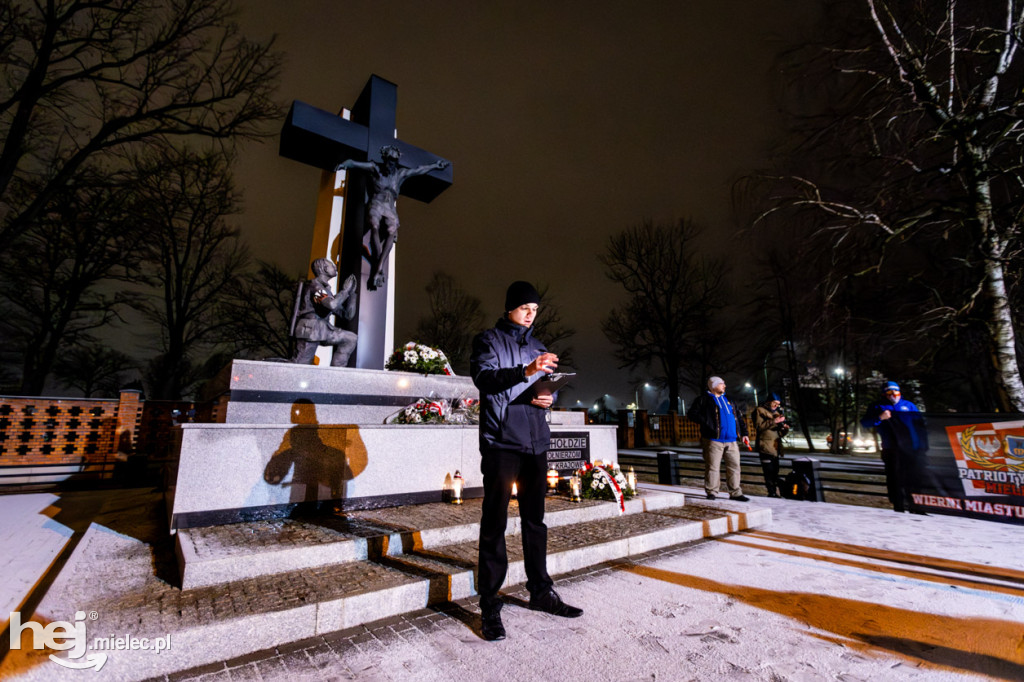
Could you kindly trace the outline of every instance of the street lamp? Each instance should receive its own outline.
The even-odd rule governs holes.
[[[757,390],[756,387],[752,386],[750,382],[745,383],[745,388],[752,391],[754,396],[755,406],[759,405],[757,394]]]
[[[833,370],[838,382],[838,387],[841,392],[840,396],[842,416],[842,431],[839,436],[838,451],[845,452],[848,446],[847,421],[847,400],[846,373],[843,368],[838,367]]]
[[[635,403],[636,409],[640,409],[639,394],[639,389],[635,389]],[[646,381],[642,387],[646,390],[653,387],[648,383]]]

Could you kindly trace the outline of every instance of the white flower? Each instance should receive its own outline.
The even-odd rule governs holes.
[[[406,351],[407,350],[412,350],[416,348],[416,344],[413,342],[408,342],[405,346]]]
[[[411,364],[415,364],[419,360],[419,356],[415,350],[406,350],[404,354],[404,362]]]
[[[420,351],[422,356],[426,360],[431,360],[437,358],[437,353],[433,350],[429,348]]]

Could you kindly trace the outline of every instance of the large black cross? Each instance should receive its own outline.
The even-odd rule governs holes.
[[[347,159],[362,161],[381,161],[379,149],[387,145],[397,146],[401,152],[400,166],[412,168],[435,163],[440,157],[395,138],[397,99],[397,85],[372,74],[352,109],[350,121],[300,101],[294,101],[281,132],[279,155],[332,172],[338,164]],[[360,172],[348,174],[345,207],[345,225],[339,267],[339,283],[351,273],[360,281],[358,316],[342,326],[358,334],[357,348],[349,365],[367,369],[383,369],[384,357],[393,349],[384,347],[388,323],[388,287],[372,290],[366,286],[370,266],[362,256],[369,248],[363,231],[366,187]],[[453,168],[450,164],[445,169],[407,178],[399,194],[428,203],[452,184]],[[381,263],[382,270],[386,272],[387,263]]]
[[[415,167],[433,163],[442,158],[395,138],[397,99],[397,85],[372,74],[352,109],[350,121],[297,100],[293,102],[280,136],[280,155],[325,170],[333,170],[343,159],[380,160],[379,149],[386,145],[396,145],[401,152],[400,166]],[[443,170],[436,170],[426,175],[411,177],[402,185],[401,194],[428,203],[451,185],[453,176],[452,165]]]

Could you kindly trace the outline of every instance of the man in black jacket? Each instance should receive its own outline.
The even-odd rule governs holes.
[[[508,564],[505,540],[507,513],[513,482],[517,482],[524,561],[531,608],[566,617],[579,617],[583,611],[562,602],[546,569],[547,528],[543,521],[546,487],[547,457],[550,435],[545,413],[554,400],[551,395],[536,397],[529,401],[517,400],[531,383],[557,367],[558,358],[532,336],[532,326],[541,299],[535,288],[527,282],[517,281],[508,287],[504,315],[493,327],[474,338],[471,360],[471,376],[480,393],[481,410],[479,432],[484,491],[479,541],[478,577],[483,637],[490,641],[505,639],[505,632],[500,615],[502,604],[498,592],[506,577]]]
[[[705,468],[705,490],[707,499],[715,499],[720,487],[720,466],[724,458],[726,467],[726,482],[731,500],[746,502],[750,500],[741,491],[740,455],[736,438],[741,437],[744,444],[749,448],[749,440],[745,421],[725,395],[725,381],[717,376],[712,376],[708,382],[708,391],[698,396],[687,413],[689,419],[699,424]]]

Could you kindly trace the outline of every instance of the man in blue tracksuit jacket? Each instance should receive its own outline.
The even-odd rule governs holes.
[[[478,575],[483,637],[490,641],[505,639],[505,632],[500,616],[502,604],[498,593],[506,577],[508,564],[505,540],[507,513],[513,482],[517,482],[524,564],[530,596],[529,608],[567,617],[579,617],[583,611],[564,603],[552,588],[553,582],[546,569],[547,528],[544,521],[547,463],[550,433],[545,413],[554,400],[550,395],[534,397],[531,401],[518,400],[531,383],[557,367],[558,358],[532,336],[532,325],[538,310],[540,295],[528,282],[516,281],[507,290],[504,315],[493,328],[478,335],[472,343],[471,376],[480,393],[481,406],[479,432],[484,491],[479,541]]]
[[[713,376],[708,379],[708,391],[697,396],[687,414],[688,419],[700,425],[702,450],[705,466],[704,485],[707,499],[716,499],[720,486],[720,467],[724,459],[726,470],[726,483],[731,500],[746,502],[750,499],[743,494],[741,486],[741,461],[737,438],[741,439],[745,446],[750,447],[745,419],[737,411],[735,405],[725,396],[726,386],[722,377]]]
[[[891,381],[885,385],[885,399],[868,407],[860,423],[865,428],[875,428],[881,440],[881,454],[885,468],[888,497],[896,512],[914,510],[910,488],[928,485],[926,454],[928,448],[927,435],[921,414],[914,403],[902,399],[899,384]]]

